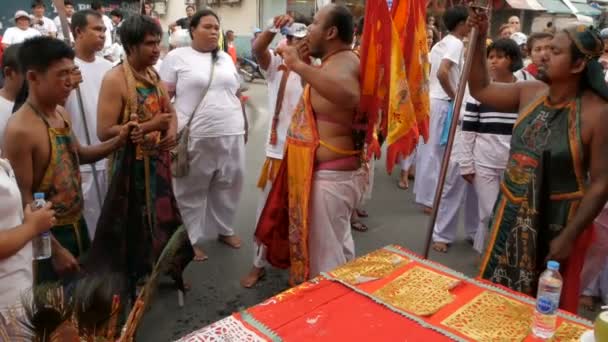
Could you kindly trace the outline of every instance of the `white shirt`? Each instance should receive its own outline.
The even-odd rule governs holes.
[[[112,37],[112,31],[114,28],[113,24],[111,20],[108,16],[104,15],[102,17],[104,24],[106,27],[105,36],[105,40],[103,52],[103,56],[107,56],[111,54],[112,44],[113,44]]]
[[[14,105],[14,102],[8,100],[1,96],[0,97],[0,149],[3,145],[3,137],[8,121],[12,114],[12,110]]]
[[[23,30],[17,27],[11,27],[7,28],[2,38],[2,43],[9,45],[23,43],[27,39],[40,35],[40,31],[30,28]]]
[[[286,83],[277,129],[277,144],[273,146],[269,142],[272,126],[272,118],[274,115],[279,88],[284,71],[277,70],[283,63],[283,59],[279,56],[271,52],[271,60],[267,70],[263,71],[268,84],[268,107],[270,111],[271,118],[269,126],[268,138],[266,142],[266,155],[271,158],[282,159],[284,154],[284,147],[287,131],[290,124],[293,113],[300,100],[303,90],[300,76],[294,72],[290,72]]]
[[[83,105],[85,112],[91,145],[99,144],[100,142],[97,136],[97,109],[100,89],[104,75],[112,68],[112,63],[101,57],[96,56],[94,62],[86,62],[78,58],[74,58],[74,62],[80,69],[83,80],[80,87]],[[81,113],[76,90],[73,90],[66,101],[65,108],[70,115],[72,124],[72,130],[81,144],[87,145],[87,136]],[[105,161],[102,160],[96,163],[97,170],[105,170]],[[91,171],[90,165],[80,165],[81,171]]]
[[[455,64],[450,68],[449,79],[453,89],[457,89],[463,62],[463,56],[464,46],[462,41],[451,34],[449,34],[433,47],[430,53],[430,60],[431,66],[429,88],[430,86],[430,97],[435,99],[446,100],[451,100],[442,87],[437,76],[438,71],[442,61],[447,60]]]
[[[216,137],[245,134],[244,121],[240,99],[235,95],[240,87],[239,77],[235,66],[231,58],[227,53],[220,51],[215,66],[215,71],[211,85],[204,99],[201,104],[202,92],[209,83],[212,54],[199,52],[190,47],[183,47],[172,50],[166,55],[161,67],[160,76],[170,90],[175,90],[175,106],[178,117],[178,130],[182,129],[187,123],[191,115],[195,111],[190,128],[190,136],[200,138]]]
[[[22,249],[15,254],[7,258],[0,261],[0,312],[16,305],[20,303],[21,295],[33,286],[33,273],[32,268],[33,252],[31,243],[27,243]],[[7,159],[0,159],[0,230],[8,230],[16,227],[22,224],[24,215],[23,213],[22,200],[18,186],[12,169]]]
[[[57,38],[63,40],[64,38],[63,31],[61,25],[61,21],[59,16],[56,16],[53,21],[55,25],[57,28]],[[74,42],[73,34],[72,33],[70,29],[70,41],[73,42]],[[68,24],[70,24],[71,26],[72,17],[67,17]]]
[[[463,104],[462,113],[464,113],[462,130],[456,134],[455,145],[460,146],[456,149],[461,152],[454,159],[459,163],[461,174],[465,175],[475,173],[475,165],[495,169],[505,169],[508,161],[512,131],[518,116],[517,112],[511,113],[499,112],[489,106],[482,104],[470,95],[467,89]],[[515,71],[514,75],[518,81],[524,81],[523,74]]]
[[[32,16],[31,19],[32,24],[32,28],[40,32],[41,35],[47,36],[51,33],[56,34],[57,32],[57,27],[53,21],[49,18],[46,17],[38,18]],[[40,20],[42,20],[42,24],[38,24]]]

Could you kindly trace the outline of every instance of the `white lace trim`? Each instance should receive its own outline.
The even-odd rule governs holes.
[[[177,342],[242,342],[262,342],[266,341],[253,331],[244,326],[240,321],[231,316],[230,316],[223,319],[181,338]]]

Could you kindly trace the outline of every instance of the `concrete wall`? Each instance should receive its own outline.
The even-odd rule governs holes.
[[[258,26],[258,16],[259,18],[258,2],[263,0],[242,0],[241,3],[231,6],[223,4],[210,7],[219,15],[223,30],[234,30],[237,36],[241,36],[246,35],[251,36],[254,28]],[[186,5],[184,0],[168,0],[167,7],[167,13],[161,19],[161,23],[165,28],[170,23],[180,18],[185,16],[185,9]]]

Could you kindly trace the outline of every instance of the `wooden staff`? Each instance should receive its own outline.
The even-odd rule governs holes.
[[[64,0],[53,0],[53,3],[58,13],[60,19],[61,27],[65,43],[69,46],[71,46],[71,32],[66,13],[65,8]],[[77,95],[77,99],[85,132],[86,141],[88,145],[92,145],[89,128],[87,122],[81,91],[79,85],[76,89]],[[100,208],[103,206],[103,201],[101,193],[101,187],[98,178],[98,174],[95,163],[90,163],[93,175],[93,179],[98,201]]]
[[[433,234],[439,208],[441,202],[441,198],[450,161],[451,154],[461,110],[464,94],[472,64],[473,55],[477,45],[478,33],[476,28],[472,28],[469,37],[469,43],[462,72],[460,76],[457,92],[454,101],[454,105],[447,143],[443,157],[438,181],[433,203],[432,210],[425,243],[424,258],[428,259]],[[470,6],[473,11],[485,11],[490,12],[491,8],[491,3],[486,3],[482,0],[478,0]]]

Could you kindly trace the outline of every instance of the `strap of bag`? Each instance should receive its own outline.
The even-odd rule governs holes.
[[[194,109],[191,115],[190,116],[185,128],[189,128],[192,121],[194,115],[202,104],[210,87],[214,77],[215,66],[215,62],[212,55],[211,60],[211,65],[210,76],[209,81],[207,85],[204,89],[202,93],[201,99],[199,103]]]
[[[271,128],[270,143],[273,146],[277,144],[277,130],[279,117],[280,117],[286,85],[290,72],[290,70],[286,68],[279,70],[283,70],[283,72],[279,87],[276,101],[274,114]]]

